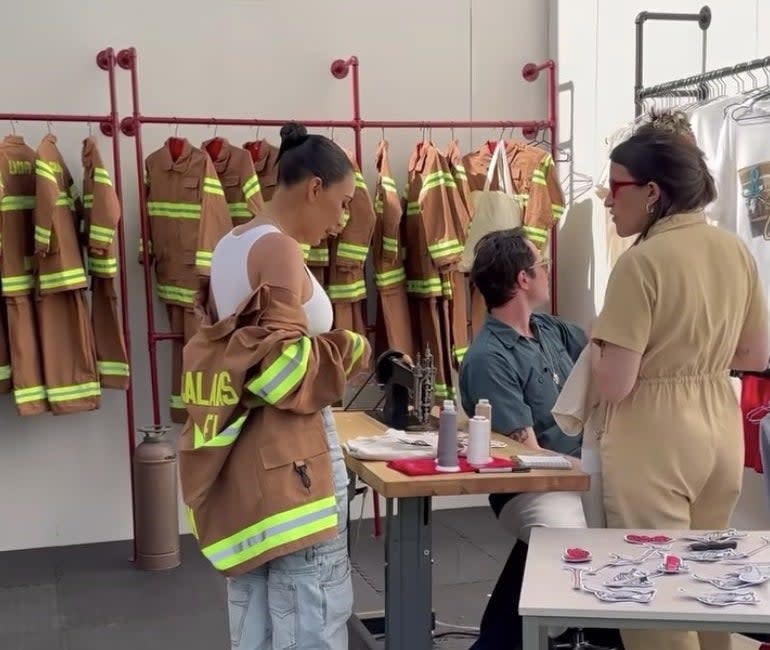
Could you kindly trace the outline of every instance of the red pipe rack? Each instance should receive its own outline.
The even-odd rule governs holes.
[[[118,138],[119,121],[117,110],[116,83],[115,73],[116,57],[113,48],[107,48],[97,53],[96,60],[98,67],[108,73],[109,101],[109,113],[105,115],[62,114],[14,113],[0,113],[0,120],[7,120],[11,122],[30,122],[98,124],[102,134],[112,139],[113,180],[114,187],[121,205],[123,207],[120,150]],[[118,235],[119,274],[121,317],[127,355],[131,360],[131,346],[128,313],[128,291],[127,286],[123,218],[118,223],[117,231]],[[125,394],[127,433],[129,457],[132,461],[135,447],[135,430],[132,381],[131,380]],[[132,538],[134,542],[131,560],[135,557],[135,516],[132,466],[130,462],[129,470],[132,511]]]
[[[520,72],[525,80],[533,83],[544,69],[548,72],[547,101],[547,118],[543,120],[514,120],[492,121],[476,120],[454,121],[402,121],[386,120],[374,121],[362,119],[360,106],[359,61],[355,55],[345,59],[338,59],[332,62],[330,72],[336,79],[345,79],[350,73],[353,115],[351,120],[298,120],[308,128],[351,128],[354,132],[355,154],[358,165],[362,168],[362,130],[368,128],[520,128],[526,139],[533,139],[541,129],[549,131],[552,153],[555,157],[557,144],[556,87],[555,62],[549,59],[539,64],[527,63]],[[270,127],[279,127],[286,123],[287,119],[254,119],[143,115],[140,110],[136,48],[128,48],[118,52],[116,59],[119,66],[130,72],[132,101],[132,115],[120,121],[120,128],[124,135],[135,137],[137,178],[143,179],[144,157],[141,138],[141,126],[145,124]],[[158,392],[157,361],[157,342],[180,337],[174,333],[156,331],[153,304],[153,284],[146,246],[143,250],[143,263],[153,420],[156,425],[160,424],[160,404]],[[556,230],[554,229],[550,242],[552,291],[551,300],[552,313],[556,313]],[[147,228],[147,212],[145,194],[140,191],[140,226],[142,238],[146,242]],[[375,537],[380,534],[378,496],[374,494]]]

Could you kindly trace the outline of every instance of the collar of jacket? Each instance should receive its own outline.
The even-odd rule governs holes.
[[[485,327],[508,348],[514,347],[520,340],[529,338],[521,334],[512,327],[504,323],[488,313],[486,315]],[[538,322],[538,318],[536,314],[532,314],[530,318],[530,327],[536,340],[540,337]]]
[[[162,150],[162,160],[163,168],[167,171],[173,170],[183,172],[187,169],[191,156],[193,152],[193,148],[189,141],[185,138],[182,139],[183,144],[181,153],[175,161],[171,155],[170,144],[172,138],[168,138],[165,142]]]
[[[254,162],[254,168],[262,184],[273,185],[277,182],[277,159],[278,149],[271,144],[265,139],[244,143],[243,147],[247,149],[258,144],[259,144],[258,156]]]
[[[705,213],[699,210],[697,211],[674,214],[660,219],[650,228],[645,239],[648,239],[654,235],[702,223],[706,223]]]
[[[233,146],[227,139],[215,137],[202,142],[201,149],[207,152],[211,158],[218,174],[224,173],[227,169],[230,163]],[[221,146],[217,156],[215,159],[208,151],[208,146],[216,140],[221,140]]]
[[[25,143],[24,138],[19,135],[6,135],[3,140],[3,144],[16,145],[24,145]]]

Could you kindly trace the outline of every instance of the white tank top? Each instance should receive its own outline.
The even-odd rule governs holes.
[[[280,232],[274,225],[262,224],[236,234],[234,230],[224,236],[215,247],[212,257],[210,285],[219,320],[233,314],[239,304],[253,291],[249,281],[247,265],[249,252],[256,241],[265,234],[272,232]],[[308,324],[308,329],[311,336],[331,331],[333,321],[333,312],[331,303],[324,289],[305,265],[312,287],[311,296],[303,305]]]

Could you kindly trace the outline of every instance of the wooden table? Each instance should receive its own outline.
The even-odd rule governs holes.
[[[347,469],[386,499],[385,612],[385,649],[390,650],[420,650],[432,648],[432,514],[431,497],[479,494],[588,490],[590,477],[581,471],[578,464],[572,470],[536,470],[526,473],[492,474],[461,473],[413,477],[388,468],[385,462],[363,461],[351,457],[345,452]],[[342,444],[351,438],[383,434],[387,427],[361,411],[334,411],[339,440]],[[494,434],[493,438],[505,443],[505,448],[492,448],[492,456],[509,458],[528,449],[506,437]]]
[[[649,604],[624,602],[610,603],[599,601],[593,594],[572,588],[572,576],[560,559],[565,546],[586,548],[594,556],[588,565],[572,565],[598,569],[608,562],[610,552],[638,558],[645,548],[627,543],[623,539],[628,532],[647,534],[665,534],[675,539],[669,552],[682,554],[690,542],[680,540],[685,531],[657,531],[610,529],[555,529],[537,528],[532,531],[519,610],[524,620],[523,650],[545,650],[547,646],[547,628],[553,626],[635,629],[671,629],[705,631],[733,631],[770,633],[770,583],[746,589],[756,592],[760,599],[760,604],[722,607],[708,606],[679,592],[680,587],[697,594],[719,592],[715,586],[692,579],[692,573],[705,577],[716,577],[738,568],[729,564],[688,562],[690,574],[653,578],[657,592]],[[603,568],[595,576],[584,575],[583,581],[586,586],[597,587],[616,574],[633,567]],[[762,546],[762,537],[770,537],[770,532],[747,531],[748,538],[738,540],[737,551],[749,551]],[[745,561],[758,563],[770,562],[770,545]],[[653,569],[661,563],[661,558],[655,558],[639,566],[644,569]]]

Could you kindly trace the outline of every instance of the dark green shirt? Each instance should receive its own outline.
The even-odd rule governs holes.
[[[539,443],[544,449],[579,457],[583,436],[568,436],[561,431],[550,412],[580,353],[587,343],[587,337],[580,328],[549,315],[536,313],[531,316],[530,325],[534,338],[523,337],[512,328],[487,313],[484,326],[474,339],[463,359],[459,378],[461,402],[466,413],[472,416],[478,399],[488,398],[492,406],[492,430],[505,435],[526,427],[532,427]],[[489,498],[496,512],[495,499]],[[506,495],[503,504],[514,495]],[[558,377],[558,384],[554,379],[554,372]]]

